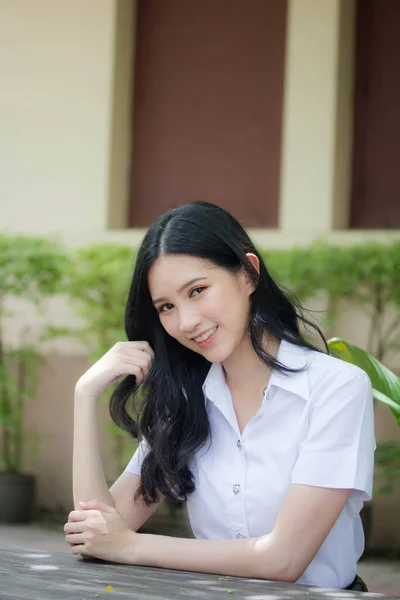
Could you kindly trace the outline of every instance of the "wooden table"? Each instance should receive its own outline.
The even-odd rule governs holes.
[[[317,600],[338,598],[378,598],[386,600],[393,597],[378,594],[365,594],[332,589],[312,587],[242,578],[224,578],[217,575],[122,565],[97,561],[86,561],[72,555],[16,548],[0,549],[0,599],[5,600],[65,600],[160,600],[202,598],[209,600],[237,599],[256,600]]]

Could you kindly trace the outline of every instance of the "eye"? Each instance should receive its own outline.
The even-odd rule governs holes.
[[[173,305],[169,303],[165,303],[167,304],[164,304],[157,309],[159,314],[167,312],[171,309]]]
[[[194,289],[190,292],[190,297],[196,296],[200,294],[204,289],[207,289],[204,287],[198,287]]]

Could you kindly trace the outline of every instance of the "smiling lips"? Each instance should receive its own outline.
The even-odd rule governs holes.
[[[195,342],[200,343],[204,342],[205,341],[213,335],[217,328],[216,326],[211,329],[207,331],[201,335],[195,338],[193,338]]]

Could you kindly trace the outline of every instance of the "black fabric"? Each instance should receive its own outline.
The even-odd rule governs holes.
[[[353,591],[357,591],[368,592],[368,588],[364,581],[357,574],[356,576],[352,583],[346,588],[345,589]]]

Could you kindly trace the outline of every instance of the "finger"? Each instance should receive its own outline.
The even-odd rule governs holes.
[[[131,353],[128,352],[124,353],[123,358],[130,364],[134,364],[141,367],[146,368],[151,364],[151,357],[145,353],[136,350]]]
[[[132,342],[131,345],[126,346],[124,349],[129,355],[137,358],[141,357],[150,362],[150,365],[154,361],[155,355],[153,350],[147,342],[143,342],[143,345],[136,345],[137,343]]]
[[[152,358],[154,358],[154,352],[152,348],[148,342],[146,341],[138,341],[136,342],[129,342],[127,343],[131,345],[131,347],[135,347],[141,350],[141,351],[149,353]]]
[[[116,511],[117,510],[113,507],[107,504],[96,499],[94,499],[87,502],[81,502],[79,503],[85,511],[92,510],[96,510],[107,513],[112,513]]]
[[[128,351],[134,350],[138,350],[149,354],[154,359],[154,352],[150,344],[146,341],[127,341],[125,342],[119,342],[115,345],[121,349],[125,349]]]
[[[151,360],[149,357],[148,359],[143,356],[143,357],[125,355],[122,359],[122,364],[134,367],[136,367],[142,370],[142,372],[147,372],[149,369],[151,365]]]
[[[132,350],[129,352],[124,352],[121,356],[121,360],[126,364],[130,364],[135,366],[139,366],[143,370],[147,372],[150,368],[152,364],[153,360],[150,355],[146,353],[139,350]]]
[[[132,365],[131,363],[125,362],[123,364],[125,368],[124,373],[125,375],[130,374],[135,376],[137,385],[140,385],[144,380],[148,371],[144,368],[146,367],[141,367],[137,365]]]
[[[67,534],[80,533],[84,531],[83,524],[82,520],[81,522],[69,522],[64,525],[64,533]]]
[[[76,534],[72,534],[66,535],[66,539],[67,543],[71,546],[73,546],[86,543],[85,542],[85,534],[81,533],[74,533]]]
[[[72,554],[76,554],[87,555],[88,553],[88,552],[84,544],[79,544],[72,547]]]
[[[84,510],[75,510],[70,513],[68,518],[68,522],[74,522],[83,521],[87,519],[87,512]]]
[[[124,365],[126,365],[126,369],[129,373],[134,374],[137,380],[137,383],[142,383],[147,376],[150,369],[151,364],[142,363],[144,364],[138,364],[138,359],[134,359],[136,364],[133,364],[127,361],[124,361]]]
[[[137,385],[143,382],[144,377],[144,373],[140,366],[134,365],[126,360],[120,361],[116,367],[116,373],[110,382],[112,384],[117,382],[123,377],[127,375],[131,375],[135,376]]]
[[[133,375],[137,378],[142,379],[143,373],[147,366],[145,360],[141,360],[136,357],[132,357],[126,354],[118,358],[116,362],[114,367],[115,373],[115,379],[122,377],[129,374]]]
[[[101,513],[100,509],[94,509],[89,506],[86,510],[83,505],[88,504],[83,502],[78,504],[82,505],[82,511],[74,511],[72,512],[68,522],[79,522],[86,521],[90,517],[98,517]],[[80,527],[85,527],[82,523]]]
[[[153,359],[154,361],[155,355],[154,351],[153,349],[148,342],[143,342],[145,343],[145,347],[143,351],[148,353],[150,356],[152,361]]]

